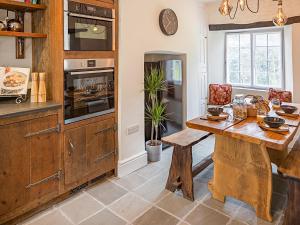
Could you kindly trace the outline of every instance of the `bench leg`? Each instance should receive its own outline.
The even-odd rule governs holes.
[[[287,209],[286,209],[284,221],[284,225],[300,225],[300,221],[299,217],[300,213],[300,209],[299,205],[300,199],[300,181],[290,178],[289,179],[289,183],[288,202]]]
[[[181,189],[183,193],[184,198],[194,201],[193,184],[192,162],[192,147],[185,148],[175,147],[174,148],[171,166],[170,168],[168,180],[166,185],[166,189],[171,191],[173,192],[177,189]]]

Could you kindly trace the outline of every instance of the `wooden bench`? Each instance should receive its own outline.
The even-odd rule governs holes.
[[[285,213],[284,224],[285,225],[300,225],[300,137],[298,137],[298,139],[294,145],[292,149],[292,150],[284,161],[280,166],[278,169],[278,172],[288,179],[288,185],[289,189],[288,194],[288,203],[287,208]]]
[[[211,155],[209,156],[193,167],[192,164],[193,163],[192,156],[192,147],[196,144],[205,139],[211,135],[211,133],[199,131],[191,129],[186,129],[174,134],[167,137],[162,138],[162,142],[169,145],[174,146],[171,165],[168,180],[166,185],[166,189],[173,192],[178,189],[182,190],[184,198],[194,201],[193,184],[193,177],[195,176],[209,166],[213,161]]]

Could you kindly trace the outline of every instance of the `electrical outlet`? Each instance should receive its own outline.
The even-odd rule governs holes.
[[[139,125],[134,125],[132,126],[127,128],[127,135],[130,135],[138,132],[139,130]]]

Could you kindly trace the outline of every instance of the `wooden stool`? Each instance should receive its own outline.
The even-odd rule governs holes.
[[[171,166],[170,168],[168,180],[166,185],[166,189],[173,192],[177,189],[181,189],[183,193],[184,198],[194,201],[193,184],[193,177],[195,176],[206,168],[213,162],[211,155],[206,158],[196,165],[197,166],[192,167],[193,160],[192,159],[192,146],[207,138],[212,134],[205,132],[195,130],[191,129],[186,129],[182,131],[167,137],[162,138],[162,142],[170,145],[174,147]]]
[[[288,184],[289,188],[288,195],[288,203],[287,208],[285,212],[284,225],[300,225],[300,204],[299,206],[300,200],[300,138],[298,138],[298,139],[294,146],[292,150],[284,161],[280,166],[278,169],[278,172],[288,179]]]

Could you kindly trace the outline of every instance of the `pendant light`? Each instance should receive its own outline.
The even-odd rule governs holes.
[[[278,10],[276,15],[273,19],[273,23],[277,26],[284,26],[287,22],[288,18],[287,17],[283,11],[282,4],[282,0],[278,0]]]
[[[221,15],[226,16],[230,15],[231,12],[233,8],[232,5],[229,4],[229,0],[222,0],[221,6],[219,8],[219,13],[220,11]]]
[[[257,0],[257,5],[255,9],[250,8],[248,2],[250,0],[236,0],[236,6],[234,11],[231,15],[232,10],[233,12],[233,7],[230,2],[234,1],[232,0],[222,0],[219,8],[219,12],[224,16],[229,16],[231,20],[232,19],[235,19],[239,7],[242,11],[244,11],[246,7],[250,12],[256,14],[259,12],[260,6],[260,0]],[[276,16],[273,19],[273,23],[277,26],[284,26],[287,22],[288,19],[284,12],[283,13],[282,2],[284,0],[273,0],[274,1],[278,1],[278,8]],[[252,0],[254,1],[256,0]]]
[[[239,0],[239,5],[241,10],[244,11],[246,4],[246,0]]]

